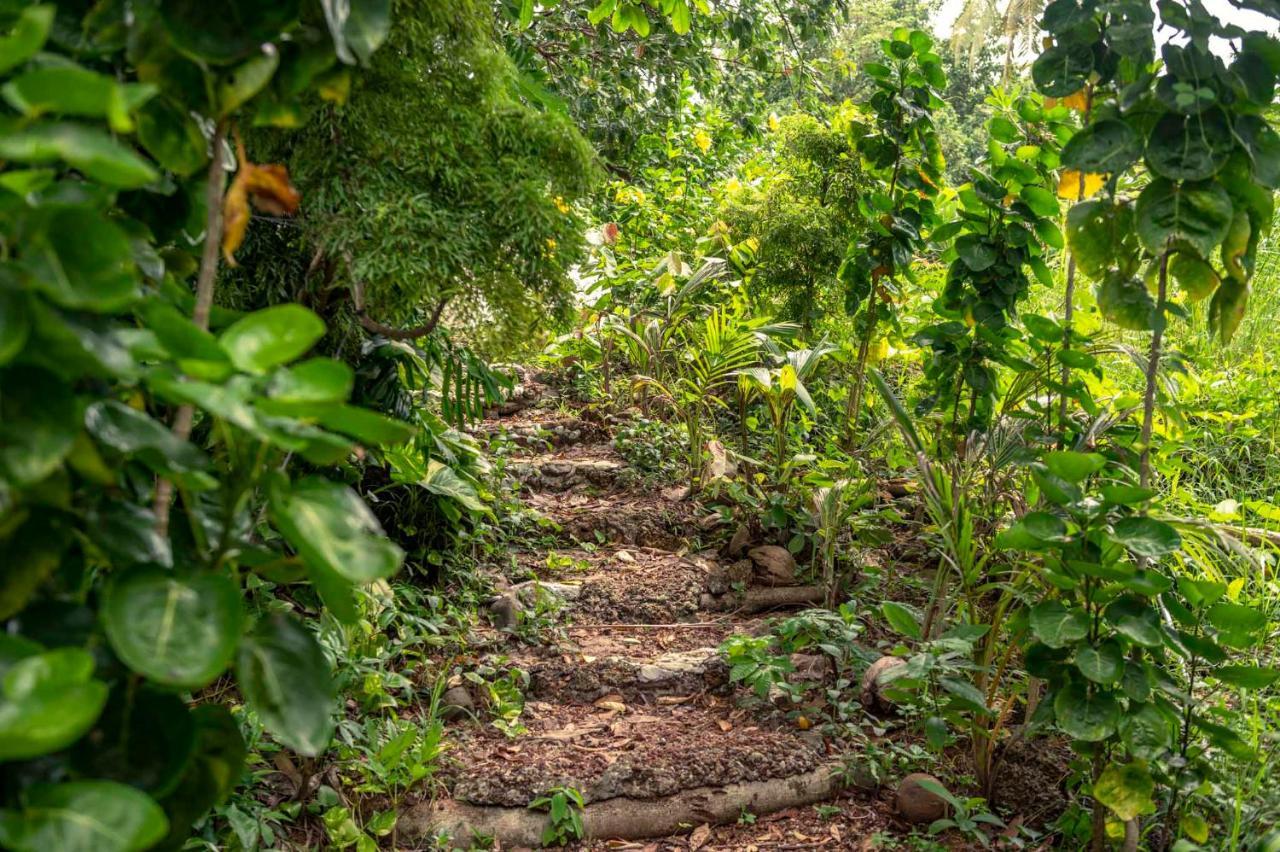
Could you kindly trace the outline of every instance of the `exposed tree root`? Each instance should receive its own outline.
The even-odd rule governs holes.
[[[744,810],[760,815],[817,802],[835,795],[840,787],[833,763],[796,776],[713,787],[693,788],[668,797],[647,800],[622,797],[588,803],[582,815],[587,839],[615,838],[626,839],[663,836],[678,833],[691,825],[728,823],[735,821]],[[402,814],[399,824],[402,839],[417,840],[446,832],[461,849],[476,835],[492,836],[505,847],[538,847],[547,824],[547,814],[525,808],[473,805],[448,799],[430,803],[423,803]]]

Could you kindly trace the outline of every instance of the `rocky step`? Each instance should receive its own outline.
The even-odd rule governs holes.
[[[564,453],[544,454],[514,461],[509,467],[510,472],[528,491],[558,493],[579,489],[588,490],[611,490],[621,487],[627,465],[615,456],[608,444],[602,447],[590,445],[571,448],[587,450],[591,452],[568,454]]]
[[[563,600],[566,620],[577,626],[604,625],[659,625],[718,620],[727,612],[743,615],[820,603],[823,595],[817,586],[800,583],[793,559],[780,548],[754,548],[751,557],[724,564],[711,553],[683,554],[652,548],[611,547],[593,550],[572,549],[539,557],[528,553],[518,556],[516,562],[544,579],[517,584],[503,592],[504,608],[511,609],[516,603],[525,608],[535,605],[539,595],[551,595]]]
[[[540,449],[566,447],[586,443],[607,441],[609,437],[608,428],[604,423],[574,416],[567,416],[555,412],[533,409],[510,419],[485,420],[475,425],[470,432],[483,442],[502,435],[519,447]]]
[[[600,544],[621,544],[675,551],[684,549],[719,522],[718,516],[700,515],[698,505],[678,497],[683,495],[673,491],[649,490],[630,490],[606,495],[546,493],[531,493],[527,498],[528,505],[557,524],[561,541]]]
[[[411,806],[399,822],[402,839],[412,842],[445,831],[463,848],[475,835],[491,835],[505,846],[539,846],[547,815],[527,808],[531,801],[558,786],[572,787],[583,795],[586,838],[660,836],[678,831],[681,825],[730,822],[746,809],[758,815],[827,798],[838,790],[832,759],[820,735],[800,731],[784,721],[763,721],[713,695],[684,703],[635,707],[621,701],[584,706],[528,702],[523,720],[527,732],[512,739],[489,726],[474,725],[457,733],[444,779],[449,796]]]

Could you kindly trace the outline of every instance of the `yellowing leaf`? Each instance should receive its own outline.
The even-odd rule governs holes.
[[[1057,190],[1058,197],[1069,200],[1082,200],[1092,197],[1106,184],[1106,176],[1101,174],[1085,173],[1070,169],[1065,169],[1061,173]]]
[[[1087,89],[1082,88],[1076,92],[1059,100],[1060,104],[1067,107],[1082,113],[1088,109],[1089,101],[1087,93]]]
[[[301,200],[300,193],[292,186],[286,166],[276,164],[257,165],[249,161],[242,142],[237,135],[237,152],[239,168],[224,198],[222,248],[224,257],[229,265],[236,266],[234,255],[242,243],[250,220],[250,202],[262,212],[276,216],[290,216],[296,213]]]
[[[694,145],[705,154],[708,153],[712,145],[712,139],[705,131],[699,130],[694,135]]]

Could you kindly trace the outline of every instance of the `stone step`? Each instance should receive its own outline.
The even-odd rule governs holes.
[[[589,446],[595,453],[571,456],[559,454],[545,454],[513,461],[508,468],[510,472],[528,491],[539,492],[560,493],[577,489],[612,490],[620,487],[627,467],[622,460],[612,456],[611,447]]]
[[[541,700],[553,700],[564,703],[591,703],[610,698],[647,704],[683,703],[704,692],[726,692],[729,686],[728,667],[716,646],[677,651],[666,651],[651,655],[637,654],[597,656],[581,653],[564,653],[526,664],[530,680],[529,693]],[[726,637],[734,631],[725,630]]]
[[[483,442],[502,435],[519,447],[540,449],[566,447],[586,443],[607,441],[609,437],[608,427],[601,422],[537,409],[533,409],[511,419],[487,420],[477,424],[471,429],[471,433]]]
[[[618,494],[601,495],[542,493],[531,493],[527,498],[528,505],[558,525],[561,540],[568,542],[585,542],[595,544],[621,544],[675,551],[685,549],[708,529],[704,516],[700,516],[697,505],[687,500],[675,499],[672,492],[632,490]]]

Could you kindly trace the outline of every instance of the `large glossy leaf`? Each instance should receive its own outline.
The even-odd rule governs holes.
[[[69,388],[54,375],[43,370],[23,367],[7,370],[3,375],[4,394],[0,394],[0,476],[20,486],[32,485],[56,471],[71,451],[80,428],[76,402]]]
[[[1143,331],[1153,329],[1156,321],[1156,305],[1144,283],[1140,279],[1113,272],[1108,274],[1098,286],[1095,293],[1098,309],[1106,319],[1125,329]]]
[[[263,621],[241,645],[237,666],[238,683],[248,703],[273,735],[281,742],[301,754],[315,757],[327,748],[334,730],[333,715],[336,691],[329,665],[321,648],[309,631],[295,621],[282,615],[274,615]]]
[[[317,564],[353,583],[368,583],[391,576],[399,569],[404,555],[398,546],[384,536],[377,520],[362,499],[348,487],[319,477],[306,477],[290,485],[280,483],[270,491],[270,510],[273,523],[308,564]]]
[[[1060,518],[1046,512],[1037,511],[1029,513],[998,535],[995,542],[998,547],[1025,550],[1045,550],[1054,543],[1064,540],[1067,530],[1065,522]]]
[[[1233,207],[1230,197],[1224,188],[1213,182],[1180,183],[1158,178],[1147,186],[1140,195],[1135,210],[1137,232],[1144,246],[1154,254],[1160,254],[1170,248],[1189,247],[1206,260],[1226,236],[1233,216]]]
[[[158,179],[159,173],[145,160],[133,151],[100,130],[71,123],[37,123],[21,130],[0,134],[0,158],[29,164],[44,165],[62,161],[91,179],[107,185],[122,188],[140,188]]]
[[[385,40],[390,30],[391,16],[391,0],[322,0],[325,16],[333,39],[335,51],[342,62],[349,64],[367,64],[373,53]]]
[[[1133,207],[1126,204],[1115,204],[1105,200],[1093,200],[1077,204],[1070,209],[1067,216],[1067,241],[1078,268],[1091,279],[1101,280],[1112,267],[1131,272],[1136,269],[1139,248],[1134,229]]]
[[[323,321],[307,308],[294,304],[285,304],[257,311],[236,321],[220,335],[220,343],[238,369],[253,373],[262,373],[273,367],[288,363],[304,354],[323,336],[325,329]]]
[[[1051,451],[1044,454],[1043,461],[1047,468],[1054,474],[1070,482],[1077,483],[1100,471],[1106,464],[1105,456],[1095,453],[1085,453],[1070,451]]]
[[[190,689],[200,688],[218,677],[230,664],[242,634],[243,614],[240,592],[233,580],[221,574],[202,574],[180,579],[154,569],[136,569],[114,578],[105,591],[101,612],[104,629],[115,653],[132,669],[162,684]]]
[[[180,439],[169,429],[145,413],[113,400],[105,400],[91,404],[84,414],[84,424],[89,433],[102,445],[126,456],[137,456],[155,470],[165,472],[173,471],[188,472],[203,469],[208,462],[202,453],[189,443]]]
[[[360,407],[347,405],[330,405],[318,410],[316,417],[318,423],[327,429],[345,434],[367,445],[392,447],[404,444],[414,435],[416,430],[412,425]]]
[[[1189,302],[1199,301],[1211,295],[1218,288],[1220,281],[1219,276],[1210,264],[1193,255],[1178,253],[1171,259],[1168,269],[1169,276],[1178,286]]]
[[[137,117],[137,132],[139,141],[149,154],[167,169],[181,176],[190,175],[203,167],[208,160],[208,144],[197,122],[179,105],[167,98],[153,99],[141,109]]]
[[[1167,114],[1156,123],[1147,142],[1146,159],[1150,168],[1155,174],[1174,180],[1202,180],[1216,174],[1226,162],[1235,145],[1229,120],[1223,110],[1215,107],[1192,115]]]
[[[279,53],[273,46],[240,63],[226,75],[218,87],[217,94],[218,111],[221,116],[229,116],[259,93],[271,80],[279,64]]]
[[[133,131],[132,112],[155,94],[156,88],[147,84],[120,84],[114,78],[71,64],[55,64],[34,68],[6,83],[0,91],[6,101],[15,109],[31,117],[50,113],[71,116],[108,119],[113,129],[119,132]]]
[[[30,276],[32,286],[58,304],[69,308],[105,312],[115,311],[134,301],[139,295],[139,276],[130,240],[123,230],[104,215],[86,208],[72,207],[55,210],[43,221],[41,231],[23,248],[23,267]]]
[[[66,783],[36,785],[25,791],[23,812],[0,812],[0,844],[17,852],[139,852],[147,849],[164,837],[169,827],[162,809],[149,797],[133,787],[109,781],[75,781]]]
[[[21,658],[9,667],[0,683],[0,762],[33,758],[65,748],[87,732],[98,717],[107,698],[107,685],[93,678],[94,661],[89,653],[79,648],[62,648]]]
[[[432,459],[428,461],[425,477],[418,481],[419,485],[432,493],[455,500],[470,511],[480,513],[487,512],[488,508],[480,498],[473,486],[462,478],[451,467],[436,459]]]
[[[1030,612],[1030,622],[1033,632],[1040,641],[1051,648],[1061,648],[1078,641],[1088,635],[1089,622],[1085,612],[1077,608],[1068,608],[1061,601],[1049,600],[1035,605]]]
[[[277,0],[267,3],[256,0],[225,0],[212,15],[208,5],[197,0],[163,0],[160,4],[161,17],[175,45],[191,57],[214,64],[231,64],[259,50],[262,44],[273,41],[296,22],[300,5],[299,0]]]
[[[1113,625],[1118,632],[1133,641],[1147,647],[1159,647],[1163,641],[1163,635],[1159,614],[1151,604],[1137,595],[1126,595],[1116,600],[1107,607],[1105,614],[1107,621]]]
[[[1085,646],[1078,649],[1075,660],[1076,667],[1085,678],[1098,684],[1111,685],[1118,683],[1124,668],[1124,658],[1123,651],[1118,643],[1113,640],[1107,640],[1096,646]]]
[[[1106,739],[1115,733],[1121,716],[1119,703],[1109,691],[1072,682],[1059,690],[1054,699],[1054,711],[1058,726],[1070,737],[1086,742],[1098,742]]]
[[[11,362],[23,348],[29,338],[31,327],[31,312],[29,307],[27,294],[18,291],[16,287],[12,289],[7,289],[0,278],[0,366]]]
[[[12,32],[0,38],[0,73],[5,73],[35,55],[45,43],[54,19],[56,8],[54,4],[31,5],[22,9],[13,25]]]
[[[185,701],[176,694],[122,681],[113,691],[105,709],[91,732],[78,743],[73,753],[73,765],[83,777],[98,778],[126,783],[156,797],[166,795],[174,789],[195,752],[196,742],[194,721]]]
[[[1178,550],[1181,546],[1181,538],[1176,529],[1167,523],[1145,516],[1134,516],[1117,521],[1113,526],[1112,537],[1135,554],[1152,558],[1158,558]]]
[[[273,400],[282,403],[296,404],[300,406],[300,413],[305,413],[307,405],[317,403],[344,403],[349,396],[354,382],[354,374],[350,367],[340,361],[328,358],[314,358],[277,372],[272,378],[269,393]]]
[[[1032,65],[1032,77],[1036,86],[1043,94],[1053,97],[1065,97],[1082,89],[1094,67],[1094,56],[1090,45],[1069,43],[1055,45],[1042,53]]]
[[[1251,164],[1254,178],[1265,187],[1272,190],[1280,188],[1280,135],[1263,117],[1255,115],[1242,115],[1236,119],[1234,131],[1248,155]]]
[[[1093,784],[1093,797],[1109,809],[1122,821],[1132,820],[1141,815],[1156,813],[1156,805],[1153,798],[1155,782],[1145,762],[1141,760],[1135,760],[1125,763],[1110,763]]]
[[[1115,174],[1125,170],[1139,159],[1142,153],[1141,137],[1125,122],[1118,119],[1105,119],[1083,128],[1061,150],[1061,161],[1063,166],[1087,174]]]

